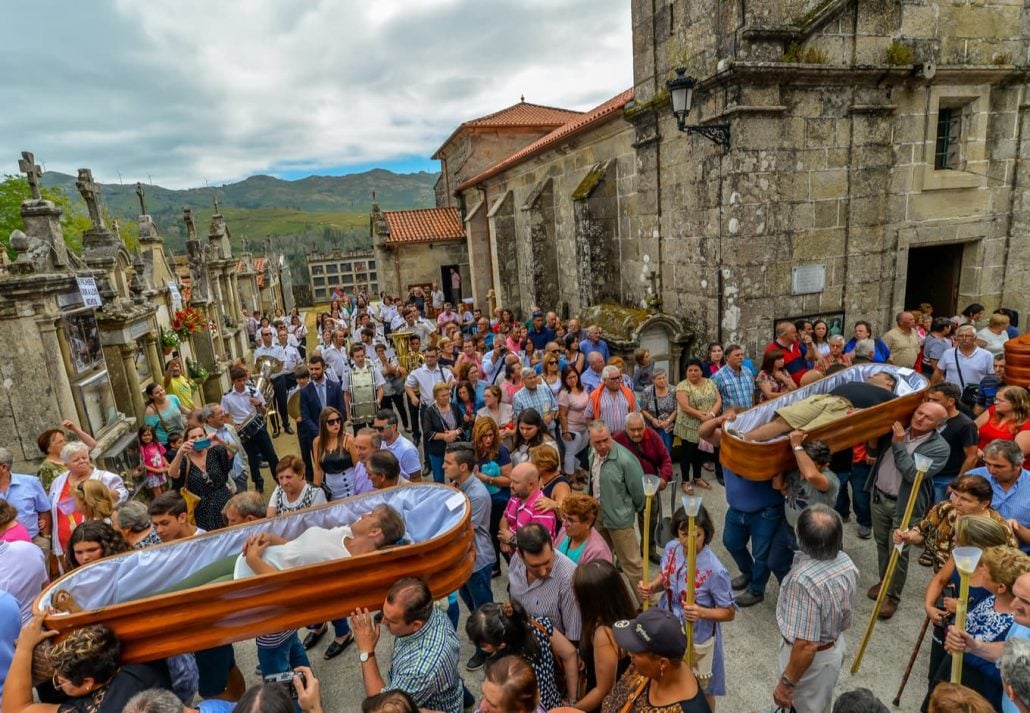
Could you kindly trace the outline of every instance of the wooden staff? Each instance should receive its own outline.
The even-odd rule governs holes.
[[[892,702],[894,706],[900,706],[900,700],[916,660],[930,623],[930,618],[926,617],[922,626],[915,645],[902,678],[896,695]]]
[[[860,667],[865,651],[870,639],[881,608],[891,584],[903,546],[898,544],[893,549],[883,578],[875,604],[851,669],[851,674],[856,674]],[[921,484],[926,472],[932,463],[932,459],[921,454],[914,454],[917,469],[900,526],[900,530],[907,530],[917,501]]]
[[[645,494],[645,508],[643,528],[643,582],[648,583],[650,579],[649,572],[649,555],[651,535],[651,512],[652,502],[659,486],[659,476],[644,474],[643,479],[643,487]],[[641,603],[644,611],[648,610],[650,603],[650,597],[646,597]]]

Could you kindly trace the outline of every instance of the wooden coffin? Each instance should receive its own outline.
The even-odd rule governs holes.
[[[870,408],[860,410],[844,418],[809,432],[809,438],[825,441],[832,451],[836,452],[877,437],[890,430],[894,421],[908,422],[917,406],[924,400],[924,393],[929,384],[926,378],[912,370],[883,364],[864,364],[852,367],[747,410],[725,424],[720,443],[720,463],[734,473],[746,479],[758,481],[769,480],[778,474],[796,469],[796,461],[786,436],[769,442],[749,442],[725,432],[730,429],[746,432],[761,424],[769,422],[775,415],[775,410],[815,394],[826,393],[840,384],[850,381],[864,381],[869,375],[887,370],[899,379],[899,396],[889,402]]]
[[[1012,385],[1017,385],[1030,389],[1030,334],[1025,334],[1007,341],[1004,346],[1005,352],[1005,383]]]
[[[68,590],[85,609],[78,614],[48,614],[44,625],[61,632],[97,622],[111,627],[121,639],[124,662],[141,662],[230,643],[346,616],[358,607],[380,608],[389,587],[401,577],[423,577],[437,599],[457,590],[470,577],[475,555],[469,500],[455,488],[434,484],[413,484],[349,498],[300,512],[228,528],[179,542],[168,543],[90,563],[56,580],[41,593],[34,605],[37,611],[45,611],[55,590]],[[290,539],[311,526],[333,527],[351,522],[384,501],[403,514],[412,543],[377,552],[154,596],[149,593],[164,590],[218,559],[239,553],[246,536],[266,530]]]

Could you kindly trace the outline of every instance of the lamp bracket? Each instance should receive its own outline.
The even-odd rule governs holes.
[[[730,124],[721,124],[685,126],[685,116],[678,121],[678,130],[688,133],[698,134],[719,145],[729,151],[730,146]]]

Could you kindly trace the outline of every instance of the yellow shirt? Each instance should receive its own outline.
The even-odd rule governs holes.
[[[171,394],[177,396],[183,408],[188,411],[194,409],[193,396],[193,383],[185,376],[181,375],[176,377],[172,377],[169,382],[166,391]]]

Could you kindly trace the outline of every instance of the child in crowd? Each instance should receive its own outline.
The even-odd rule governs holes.
[[[143,425],[138,431],[138,436],[140,455],[140,461],[145,479],[144,484],[150,491],[152,495],[157,496],[166,490],[168,467],[168,461],[166,460],[163,446],[158,442],[154,428],[149,425]],[[171,443],[171,435],[168,442]]]

